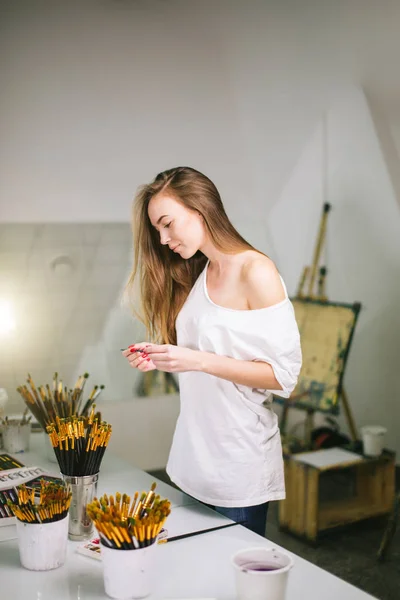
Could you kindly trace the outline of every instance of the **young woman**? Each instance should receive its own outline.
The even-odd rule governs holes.
[[[136,343],[123,353],[131,366],[143,372],[155,369],[179,374],[181,408],[167,466],[168,475],[183,491],[257,533],[265,535],[268,501],[283,499],[285,495],[281,444],[277,418],[271,406],[273,394],[288,398],[295,386],[301,365],[301,347],[294,312],[283,282],[273,262],[243,239],[229,221],[215,185],[203,174],[191,168],[179,167],[160,173],[153,182],[141,188],[135,200],[134,225],[135,263],[127,289],[132,290],[136,278],[140,281],[143,319],[150,339],[159,343]]]

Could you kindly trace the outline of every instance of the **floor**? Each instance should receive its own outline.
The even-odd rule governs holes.
[[[266,536],[270,540],[363,590],[380,600],[400,600],[400,522],[385,562],[377,562],[377,553],[387,521],[385,517],[356,524],[341,531],[332,532],[323,538],[316,548],[279,530],[277,514],[277,503],[272,503],[269,510]],[[164,470],[152,471],[154,477],[173,485]]]

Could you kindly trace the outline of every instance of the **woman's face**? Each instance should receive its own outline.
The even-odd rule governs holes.
[[[171,250],[185,259],[191,258],[203,245],[205,241],[205,230],[203,220],[201,216],[198,212],[189,209],[166,193],[160,193],[151,199],[148,206],[148,214],[152,225],[159,232],[161,244],[168,245]]]

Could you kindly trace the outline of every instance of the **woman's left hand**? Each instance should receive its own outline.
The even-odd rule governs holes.
[[[151,344],[145,345],[145,351],[158,370],[168,372],[176,372],[197,371],[200,367],[200,352],[195,350],[174,345],[166,344],[161,345]]]

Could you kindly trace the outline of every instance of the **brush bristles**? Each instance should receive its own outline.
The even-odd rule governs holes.
[[[100,422],[95,415],[95,405],[93,405],[89,417],[73,416],[61,419],[57,416],[55,421],[45,428],[52,444],[62,474],[69,476],[83,476],[95,474],[99,472],[103,457],[111,436],[112,430],[111,425],[105,422]]]
[[[13,514],[18,520],[29,523],[48,523],[60,520],[67,516],[71,502],[72,494],[71,489],[63,484],[49,483],[41,480],[40,496],[39,503],[35,503],[35,490],[27,488],[25,483],[17,488],[18,504],[8,501],[7,505]]]
[[[62,381],[58,379],[58,373],[55,373],[53,378],[52,387],[48,384],[36,387],[29,373],[26,381],[30,388],[26,384],[18,387],[17,390],[22,397],[26,405],[43,429],[44,429],[58,417],[61,419],[69,417],[73,415],[86,416],[94,403],[104,388],[103,385],[95,385],[84,406],[81,410],[84,386],[89,376],[88,372],[78,378],[72,390],[63,385]]]
[[[115,496],[108,497],[105,493],[100,499],[95,498],[87,507],[87,513],[93,522],[101,538],[103,544],[110,548],[126,550],[143,548],[151,545],[156,542],[158,536],[171,510],[171,505],[168,499],[162,499],[154,494],[155,482],[148,493],[144,492],[140,495],[136,491],[132,503],[129,495],[117,492]],[[152,499],[145,508],[146,500],[152,493]]]

